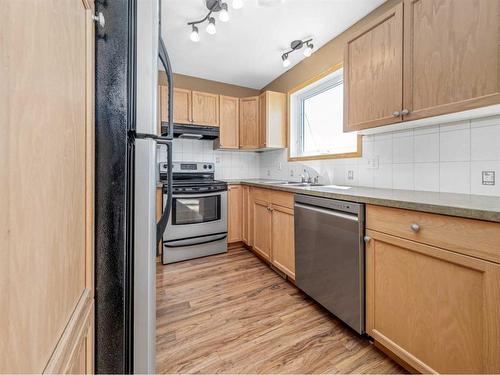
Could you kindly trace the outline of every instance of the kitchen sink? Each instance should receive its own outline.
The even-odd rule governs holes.
[[[276,184],[279,185],[286,186],[286,185],[290,186],[305,187],[323,186],[322,184],[316,183],[297,182],[293,182],[289,181],[291,182],[287,182]]]

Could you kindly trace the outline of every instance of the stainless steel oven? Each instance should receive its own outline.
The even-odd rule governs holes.
[[[169,221],[163,236],[163,264],[171,263],[199,257],[222,253],[227,251],[227,183],[214,180],[214,165],[210,163],[174,163],[173,170],[173,184],[172,207]]]

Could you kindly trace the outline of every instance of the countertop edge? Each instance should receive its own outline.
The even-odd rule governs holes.
[[[347,193],[342,193],[319,191],[312,188],[297,188],[286,186],[279,186],[256,181],[242,180],[227,180],[228,185],[236,185],[236,184],[287,192],[296,194],[300,194],[350,201],[358,203],[370,204],[417,211],[466,218],[500,223],[500,211],[490,211],[482,209],[460,207],[449,204],[440,204],[420,202],[407,201],[403,199],[396,199],[377,197],[354,195]]]

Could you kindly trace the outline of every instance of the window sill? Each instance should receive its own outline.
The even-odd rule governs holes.
[[[323,160],[332,159],[355,158],[362,157],[362,135],[358,135],[357,144],[357,151],[348,153],[330,154],[311,155],[303,156],[292,156],[288,153],[288,162],[298,161],[302,161]]]

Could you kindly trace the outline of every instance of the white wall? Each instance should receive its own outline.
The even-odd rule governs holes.
[[[323,183],[344,185],[459,193],[500,196],[500,116],[486,118],[397,132],[393,132],[363,137],[363,158],[340,159],[321,161],[288,163],[286,151],[282,150],[261,154],[261,178],[290,179],[297,179],[304,167],[311,168],[318,172]],[[496,186],[482,185],[482,171],[495,171]],[[371,159],[378,159],[378,168],[370,169],[367,162]],[[348,179],[348,171],[353,172],[353,180]]]

